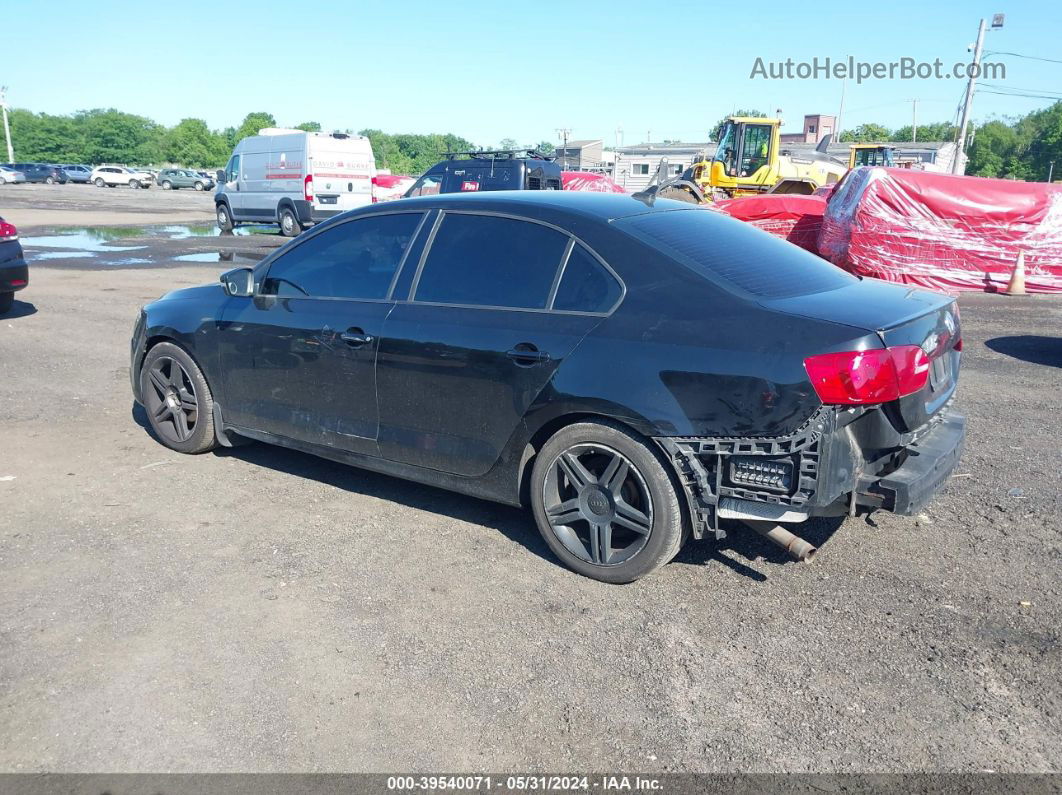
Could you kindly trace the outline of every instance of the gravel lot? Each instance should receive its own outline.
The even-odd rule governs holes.
[[[964,295],[965,353],[959,403],[971,421],[966,455],[954,480],[918,520],[886,516],[816,525],[805,534],[822,549],[814,565],[793,564],[749,532],[690,546],[658,574],[628,587],[607,586],[579,577],[555,563],[526,513],[258,444],[191,458],[172,453],[153,440],[130,396],[127,353],[136,308],[170,289],[216,279],[224,265],[175,261],[188,253],[253,260],[281,241],[275,234],[223,238],[141,229],[95,252],[33,245],[31,284],[0,323],[0,640],[0,771],[210,771],[523,770],[736,771],[1059,771],[1062,767],[1062,685],[1060,681],[1060,588],[1062,301]],[[165,200],[209,205],[209,196],[69,186],[48,191],[102,199],[88,212],[163,214]],[[5,189],[0,214],[20,218]],[[93,216],[70,211],[70,223],[91,225]]]

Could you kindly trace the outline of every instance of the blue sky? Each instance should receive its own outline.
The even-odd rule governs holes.
[[[980,17],[1005,12],[1006,27],[986,35],[986,49],[1061,59],[1062,3],[1000,0],[980,8],[967,2],[898,0],[886,3],[758,2],[562,2],[502,3],[473,0],[442,2],[271,2],[163,2],[2,0],[9,30],[49,32],[45,35],[11,35],[0,51],[0,75],[12,106],[55,113],[112,106],[171,124],[185,117],[203,118],[212,128],[236,124],[249,111],[268,110],[284,125],[315,119],[327,129],[376,127],[390,132],[453,132],[485,145],[509,136],[523,143],[557,139],[556,128],[570,128],[572,138],[601,138],[615,144],[619,127],[625,144],[664,139],[704,140],[714,121],[738,107],[781,108],[789,130],[798,130],[804,113],[836,113],[842,96],[840,80],[766,81],[749,77],[756,56],[768,61],[855,58],[862,61],[943,60],[947,66],[966,57]],[[909,123],[915,98],[920,122],[952,119],[963,89],[961,80],[893,80],[848,83],[842,127],[873,121],[894,127]],[[1062,93],[1062,64],[1000,56],[1008,71],[1005,85],[1047,93]],[[981,93],[975,98],[975,119],[1022,114],[1051,102]]]

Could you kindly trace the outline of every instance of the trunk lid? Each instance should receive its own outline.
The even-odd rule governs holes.
[[[961,335],[958,307],[953,297],[932,291],[892,284],[872,279],[863,279],[840,289],[782,299],[760,301],[762,305],[777,311],[846,325],[875,334],[885,347],[916,345],[922,348],[930,362],[929,378],[925,387],[918,392],[887,404],[884,409],[892,424],[901,432],[911,432],[926,424],[951,399],[957,384],[960,354],[955,346]]]

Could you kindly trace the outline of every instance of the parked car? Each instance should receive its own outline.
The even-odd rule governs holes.
[[[210,174],[209,172],[201,171],[197,171],[196,173],[205,180],[205,190],[212,190],[217,184],[215,176]]]
[[[306,132],[292,129],[263,128],[258,135],[245,138],[238,143],[224,171],[218,171],[218,187],[214,195],[218,228],[228,232],[239,222],[278,223],[284,236],[294,236],[310,225],[372,202],[372,178],[375,174],[375,162],[370,142],[366,137],[341,133]]]
[[[62,184],[68,181],[65,175],[60,169],[50,165],[37,163],[12,163],[4,165],[23,174],[26,182],[35,183],[53,184],[57,183]]]
[[[0,217],[0,316],[12,308],[14,292],[24,289],[28,286],[28,269],[18,235],[17,228]]]
[[[438,196],[378,204],[334,218],[271,253],[253,268],[232,269],[216,284],[176,290],[142,309],[130,345],[132,388],[160,442],[177,451],[194,454],[249,438],[512,505],[529,504],[545,541],[562,561],[582,574],[609,582],[631,582],[671,560],[687,537],[724,537],[723,519],[742,519],[803,558],[815,550],[781,525],[868,509],[917,513],[950,475],[962,448],[966,421],[950,408],[960,365],[961,333],[956,302],[947,295],[856,278],[801,249],[734,219],[667,200],[648,202],[617,194],[526,191]]]
[[[24,173],[7,166],[0,166],[0,184],[15,183],[24,183],[27,181]]]
[[[69,182],[76,183],[86,184],[90,182],[92,168],[86,165],[74,164],[72,165],[60,165],[56,167],[61,169]]]
[[[156,180],[160,187],[165,190],[184,188],[194,188],[197,192],[214,187],[214,180],[195,171],[187,169],[162,169],[158,174]]]
[[[520,156],[520,151],[504,150],[461,153],[454,153],[446,159],[434,165],[418,179],[405,193],[406,197],[447,193],[507,190],[562,190],[562,174],[560,166],[554,161],[538,155]]]
[[[135,170],[121,166],[99,166],[92,171],[91,180],[97,187],[114,187],[118,185],[127,185],[132,188],[150,188],[154,178],[149,172]]]

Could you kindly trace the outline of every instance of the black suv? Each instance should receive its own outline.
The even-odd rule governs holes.
[[[562,190],[561,168],[555,161],[531,150],[490,150],[486,151],[448,153],[447,158],[433,166],[415,182],[403,196],[410,197],[465,192],[511,190]]]

